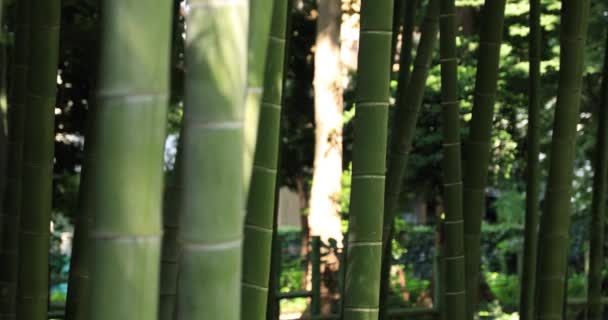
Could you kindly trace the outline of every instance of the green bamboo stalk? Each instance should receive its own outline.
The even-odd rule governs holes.
[[[382,245],[383,216],[387,139],[387,126],[388,114],[391,50],[393,0],[361,0],[361,20],[357,92],[355,136],[353,150],[353,165],[351,201],[347,247],[346,272],[343,311],[343,318],[347,320],[378,319]]]
[[[401,95],[405,92],[410,80],[410,76],[412,60],[413,38],[413,33],[415,26],[418,4],[418,0],[405,0],[405,15],[403,19],[403,26],[402,41],[400,55],[398,81],[397,90],[397,94]]]
[[[537,239],[537,234],[539,215],[539,184],[540,124],[540,115],[541,103],[540,99],[541,81],[540,69],[541,53],[541,28],[540,24],[541,6],[540,0],[530,0],[530,10],[529,23],[530,27],[529,42],[529,100],[527,141],[526,204],[523,268],[521,280],[520,303],[520,314],[521,320],[534,320],[534,297],[536,277]]]
[[[487,181],[487,169],[490,161],[491,137],[495,102],[496,98],[500,52],[502,40],[506,0],[486,0],[481,13],[482,19],[480,31],[480,43],[478,53],[478,57],[475,90],[470,128],[470,133],[465,145],[464,179],[463,198],[465,257],[467,303],[467,318],[472,320],[477,309],[481,253],[481,223],[485,205],[485,189]]]
[[[73,240],[72,254],[70,264],[70,270],[68,282],[68,291],[65,312],[65,316],[66,320],[82,320],[87,319],[88,296],[89,292],[90,278],[89,261],[91,248],[89,238],[90,230],[92,223],[91,210],[87,210],[87,206],[91,206],[86,201],[93,201],[92,196],[90,179],[88,172],[93,161],[89,160],[93,157],[92,150],[96,150],[93,144],[96,138],[92,136],[96,133],[93,130],[96,117],[96,107],[94,104],[89,110],[87,117],[87,132],[85,136],[85,157],[78,197],[78,211],[74,221],[75,230]]]
[[[247,199],[250,186],[255,155],[261,104],[262,99],[269,34],[270,31],[274,0],[250,0],[248,36],[248,50],[247,87],[245,104],[244,123],[244,139],[243,144],[244,168],[243,172],[244,176],[243,182],[245,199]]]
[[[24,124],[26,89],[26,77],[28,66],[29,12],[29,0],[21,0],[16,4],[15,42],[12,71],[11,88],[9,94],[9,106],[7,114],[8,126],[8,152],[7,185],[3,210],[3,222],[2,245],[0,249],[0,296],[0,320],[16,320],[16,302],[18,270],[18,245],[20,224],[19,219],[21,208],[23,156]]]
[[[405,4],[406,0],[394,0],[393,9],[394,7],[393,14],[393,20],[392,33],[393,31],[391,42],[391,59],[395,59],[397,50],[398,38],[399,34],[401,34],[401,28],[403,25],[404,19],[403,19],[405,15],[401,14],[404,12]]]
[[[411,146],[415,131],[418,114],[422,103],[429,69],[437,42],[439,7],[439,0],[430,0],[421,31],[421,37],[410,82],[408,86],[397,93],[396,110],[393,119],[388,160],[388,167],[386,181],[383,236],[382,275],[381,280],[380,319],[384,319],[385,311],[384,303],[388,300],[390,288],[389,275],[391,260],[391,252],[390,239],[392,239],[394,215],[398,205],[399,197]]]
[[[177,236],[179,225],[179,221],[180,207],[179,198],[181,194],[182,186],[180,179],[181,162],[181,146],[178,141],[178,147],[173,175],[167,178],[164,194],[163,211],[163,235],[161,255],[161,271],[160,284],[159,307],[159,314],[158,316],[160,320],[171,320],[175,318],[175,314],[177,298],[178,265],[179,255],[179,246]]]
[[[181,141],[183,148],[179,178],[183,187],[181,196],[178,235],[180,254],[178,265],[177,320],[205,319],[240,320],[243,220],[244,199],[243,194],[243,115],[246,84],[248,0],[223,1],[207,0],[190,1],[189,13],[186,19],[186,54],[185,105]]]
[[[17,318],[21,320],[41,320],[47,318],[48,288],[48,264],[50,235],[49,231],[51,208],[54,138],[54,115],[59,42],[60,0],[40,1],[30,7],[29,50],[25,104],[27,119],[24,123],[22,182],[22,194],[28,194],[22,200],[20,225],[19,252],[26,253],[19,255],[17,311]]]
[[[181,193],[182,184],[179,179],[181,167],[182,148],[181,143],[182,127],[180,127],[180,139],[178,140],[174,168],[166,180],[164,193],[163,210],[163,234],[161,256],[161,269],[159,299],[159,307],[158,316],[159,320],[173,320],[175,316],[177,297],[178,263],[179,251],[179,246],[177,236],[179,224],[179,197]],[[180,59],[179,54],[181,51],[179,49],[183,43],[182,33],[183,29],[180,11],[181,1],[173,0],[173,28],[172,33],[171,76],[172,82],[170,103],[176,103],[183,94],[183,88],[179,86],[183,80],[183,73],[177,66]]]
[[[602,268],[604,260],[604,239],[606,200],[608,167],[608,59],[608,35],[605,50],[603,77],[601,91],[601,99],[598,116],[599,120],[597,132],[597,138],[593,193],[592,206],[592,213],[590,229],[590,259],[588,281],[588,302],[587,319],[601,319],[603,314],[603,306],[601,302],[602,292]]]
[[[579,116],[584,58],[584,52],[588,22],[589,0],[562,0],[562,8],[560,38],[560,72],[550,157],[550,164],[546,195],[546,207],[540,220],[538,258],[538,273],[536,285],[536,311],[535,319],[562,319],[563,301],[566,278],[569,224],[572,179],[575,154],[576,132]]]
[[[283,85],[283,75],[284,67],[288,0],[277,0],[273,7],[272,25],[268,42],[268,58],[266,64],[263,95],[260,113],[260,123],[265,124],[259,127],[253,168],[251,180],[251,191],[248,196],[244,235],[242,294],[242,303],[241,320],[264,320],[266,316],[272,246],[276,180],[278,165],[278,157]]]
[[[161,201],[163,177],[162,171],[168,95],[171,18],[171,1],[146,0],[101,1],[101,31],[99,75],[92,125],[89,129],[83,181],[84,200],[81,208],[93,217],[90,232],[90,284],[86,319],[94,320],[109,319],[155,319],[157,314],[159,267],[161,240]]]
[[[440,0],[440,46],[441,68],[441,92],[443,144],[443,178],[445,218],[444,224],[445,242],[445,268],[450,271],[446,273],[445,297],[445,311],[449,318],[458,319],[466,319],[465,263],[464,257],[462,201],[462,183],[459,105],[456,45],[456,31],[455,0]]]

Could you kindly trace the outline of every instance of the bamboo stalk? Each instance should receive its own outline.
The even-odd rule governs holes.
[[[274,222],[276,181],[278,166],[278,156],[280,137],[280,127],[285,59],[285,54],[288,7],[288,0],[280,0],[275,2],[273,10],[272,25],[268,42],[268,56],[264,80],[264,87],[260,115],[260,123],[264,124],[259,127],[251,183],[252,188],[248,195],[244,234],[242,297],[243,301],[241,319],[246,320],[261,320],[266,319],[268,291],[270,276],[272,245],[272,238]]]
[[[381,295],[381,319],[383,319],[385,311],[384,303],[388,300],[390,288],[389,275],[391,260],[391,249],[390,242],[392,238],[394,218],[398,203],[399,197],[411,146],[415,131],[418,115],[423,99],[428,73],[437,41],[439,8],[439,0],[431,0],[422,27],[422,33],[416,57],[414,63],[414,67],[409,85],[398,93],[390,140],[390,145],[388,159],[388,168],[385,186],[385,202],[383,236],[383,245]]]
[[[560,38],[560,72],[550,157],[550,164],[546,195],[546,207],[540,222],[536,292],[535,319],[561,319],[563,310],[567,263],[566,265],[571,207],[570,199],[574,165],[577,126],[579,118],[585,42],[588,23],[589,0],[562,0],[562,8]]]
[[[96,138],[93,137],[94,122],[96,117],[95,112],[96,108],[94,104],[89,110],[87,117],[88,125],[88,131],[85,137],[85,158],[78,197],[78,212],[74,222],[75,229],[74,233],[72,251],[70,262],[70,269],[68,281],[68,289],[65,312],[65,320],[82,320],[87,319],[87,311],[88,303],[90,271],[89,264],[91,247],[89,237],[92,224],[92,219],[91,212],[85,208],[90,205],[85,201],[92,201],[91,197],[95,195],[90,191],[91,185],[88,173],[91,164],[88,163],[93,156],[90,152],[95,149],[92,145]]]
[[[99,72],[94,112],[88,138],[82,189],[86,198],[81,209],[89,213],[93,221],[90,231],[90,273],[89,304],[86,308],[87,320],[112,319],[155,319],[157,314],[159,268],[161,237],[161,210],[163,174],[162,170],[169,84],[169,69],[171,18],[171,1],[141,0],[101,1],[101,32]]]
[[[12,320],[16,318],[16,303],[18,268],[18,253],[22,187],[24,127],[26,92],[27,85],[26,78],[28,66],[29,24],[29,0],[23,0],[16,3],[15,43],[13,59],[11,86],[9,94],[9,103],[7,115],[8,125],[8,152],[7,185],[4,202],[2,222],[2,244],[0,248],[0,296],[0,319]]]
[[[178,236],[180,251],[178,263],[177,310],[176,318],[180,320],[207,319],[238,320],[241,314],[241,281],[244,195],[243,190],[243,114],[247,75],[247,26],[248,0],[223,1],[195,0],[190,2],[190,8],[186,20],[186,66],[184,119],[183,124],[181,168],[179,178],[183,186],[179,202],[180,208]]]
[[[161,254],[161,262],[158,320],[173,320],[175,316],[177,293],[178,265],[179,246],[177,238],[179,223],[179,197],[181,193],[182,185],[179,179],[181,167],[182,148],[181,143],[182,128],[180,125],[180,131],[176,148],[175,162],[173,171],[169,173],[165,183],[163,207],[163,234]],[[183,70],[179,69],[181,48],[184,44],[182,34],[184,30],[181,11],[181,1],[173,0],[171,58],[171,85],[170,104],[178,103],[183,95]]]
[[[392,24],[393,0],[363,0],[361,8],[361,20],[357,92],[355,136],[353,150],[353,165],[351,201],[347,247],[346,270],[343,310],[344,320],[377,319],[379,310],[380,271],[381,267],[384,194],[385,181],[387,126],[390,76]]]
[[[54,145],[54,117],[59,40],[60,0],[49,0],[30,5],[30,21],[26,80],[25,113],[28,119],[24,123],[22,182],[22,193],[19,246],[19,264],[18,279],[19,287],[17,301],[17,318],[21,320],[40,320],[46,318],[48,298],[48,266],[50,234],[49,230],[52,201],[52,184]]]
[[[181,164],[182,151],[181,142],[178,142],[175,165],[173,175],[167,179],[165,186],[163,208],[163,234],[161,256],[161,275],[160,280],[159,311],[158,316],[160,320],[173,320],[175,316],[177,299],[178,264],[179,256],[178,232],[179,226],[180,205],[179,201],[183,186],[180,179],[182,165]]]
[[[464,252],[462,202],[463,197],[462,190],[461,153],[458,83],[457,67],[458,61],[456,54],[456,27],[455,0],[440,0],[440,38],[442,121],[443,149],[443,184],[445,216],[444,226],[445,242],[445,267],[448,271],[446,275],[445,296],[445,312],[451,319],[466,319],[465,263]]]
[[[248,64],[247,73],[247,87],[245,104],[244,123],[244,139],[243,143],[244,157],[244,177],[243,181],[245,199],[248,199],[254,161],[260,117],[260,110],[263,93],[264,79],[268,45],[269,33],[271,26],[273,7],[275,0],[249,0],[249,4],[248,51],[247,60]]]
[[[403,29],[401,47],[399,64],[399,68],[397,88],[398,99],[407,89],[410,79],[412,59],[413,43],[413,34],[415,26],[418,4],[418,0],[401,0],[406,1],[405,6],[405,14],[403,20]]]
[[[521,320],[534,320],[534,297],[536,277],[538,236],[537,232],[539,216],[539,185],[540,123],[540,115],[541,103],[540,99],[541,81],[540,69],[541,53],[541,28],[540,24],[541,6],[540,0],[530,0],[530,13],[529,22],[530,26],[529,45],[529,99],[527,144],[526,203],[523,268],[522,272],[520,298],[520,314]]]
[[[606,201],[608,166],[608,58],[608,36],[605,51],[603,75],[601,90],[601,99],[598,116],[597,140],[595,160],[594,180],[592,206],[592,213],[590,229],[590,257],[588,281],[588,306],[587,319],[601,319],[603,314],[603,306],[601,302],[603,277],[602,276],[602,270],[604,259],[604,240]]]
[[[463,196],[465,259],[467,301],[467,319],[473,319],[477,309],[481,252],[481,229],[482,217],[485,206],[485,189],[487,181],[488,166],[490,161],[491,137],[495,102],[496,98],[501,45],[502,40],[506,0],[486,0],[481,14],[482,20],[480,31],[480,43],[478,53],[477,70],[470,133],[465,145],[465,151]]]

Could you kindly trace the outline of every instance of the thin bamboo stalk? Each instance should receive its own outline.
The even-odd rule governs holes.
[[[539,214],[539,184],[540,124],[539,126],[541,103],[540,99],[541,81],[540,69],[541,51],[541,28],[540,24],[541,6],[540,0],[530,0],[530,10],[529,23],[530,27],[529,42],[529,99],[527,143],[526,202],[523,267],[521,280],[520,303],[520,314],[521,320],[534,320],[534,297],[536,277],[537,237]]]
[[[608,166],[608,54],[608,36],[606,42],[603,75],[601,90],[601,100],[599,108],[598,119],[596,154],[595,164],[591,222],[590,229],[590,259],[588,281],[588,304],[587,319],[601,319],[603,314],[603,306],[601,302],[603,277],[602,276],[602,270],[604,259],[604,240],[606,201]]]
[[[462,190],[461,153],[459,106],[457,65],[458,61],[456,54],[456,31],[455,0],[440,0],[440,38],[442,121],[443,149],[443,184],[445,216],[444,226],[445,242],[445,268],[450,271],[446,273],[445,298],[445,312],[451,319],[466,319],[465,263],[464,252],[462,202],[463,197]]]
[[[398,99],[407,89],[410,79],[412,61],[413,41],[413,34],[415,26],[418,4],[418,0],[405,0],[405,14],[403,20],[403,27],[401,47],[399,64],[399,68],[397,90]]]
[[[390,140],[390,145],[388,159],[388,168],[385,186],[385,202],[383,236],[383,251],[381,293],[381,319],[383,319],[385,312],[384,302],[388,301],[389,289],[390,291],[389,275],[391,260],[391,252],[390,239],[392,239],[394,217],[397,207],[410,149],[414,134],[418,115],[422,102],[429,69],[437,42],[439,9],[439,0],[431,0],[421,29],[422,34],[414,63],[414,67],[409,85],[398,93]]]
[[[264,87],[260,115],[260,122],[264,126],[259,126],[251,184],[251,191],[248,195],[244,234],[242,297],[243,301],[241,319],[246,320],[261,320],[266,319],[268,291],[270,276],[272,245],[272,238],[274,222],[276,181],[278,166],[278,156],[280,137],[280,126],[285,59],[288,0],[277,0],[273,7],[272,25],[268,42],[268,56],[264,80]]]
[[[546,206],[540,221],[536,292],[535,319],[562,319],[567,265],[568,238],[571,208],[571,188],[573,176],[577,127],[579,116],[584,58],[584,52],[588,22],[589,0],[562,0],[560,40],[560,72],[550,157],[550,164],[546,195]]]
[[[186,20],[186,66],[184,118],[183,123],[181,168],[179,178],[183,187],[179,202],[180,210],[178,236],[180,251],[178,263],[178,292],[176,315],[177,320],[208,319],[239,320],[241,315],[241,284],[244,194],[243,189],[243,116],[247,74],[247,26],[248,0],[223,1],[203,0],[192,0]]]
[[[52,184],[54,145],[54,116],[59,45],[60,0],[49,0],[35,3],[30,2],[30,21],[28,51],[29,51],[25,103],[25,113],[28,119],[24,123],[22,182],[22,196],[21,209],[19,248],[19,264],[18,279],[19,287],[17,301],[17,318],[21,320],[40,320],[46,318],[48,298],[48,266],[50,233],[49,228],[52,203]]]
[[[179,223],[179,198],[182,187],[181,181],[179,179],[181,167],[182,148],[180,138],[176,147],[175,165],[172,172],[169,173],[165,184],[163,208],[163,234],[161,254],[160,288],[159,295],[159,305],[158,316],[159,320],[173,320],[175,316],[177,297],[178,263],[179,251],[179,246],[177,238]],[[179,97],[183,97],[183,76],[183,72],[178,66],[181,59],[179,55],[181,52],[180,47],[184,45],[182,36],[183,30],[183,22],[180,8],[181,4],[181,0],[173,0],[173,10],[172,14],[173,24],[172,36],[171,73],[171,94],[170,103],[175,103],[179,101]],[[183,134],[180,126],[180,131],[179,138]]]
[[[393,0],[363,0],[361,8],[361,20],[357,92],[355,136],[353,151],[353,165],[351,201],[347,247],[346,271],[343,310],[344,320],[378,319],[382,245],[383,216],[387,139],[387,130],[391,53]]]
[[[101,23],[100,58],[94,112],[88,132],[84,173],[81,181],[83,194],[82,209],[92,217],[89,239],[90,251],[90,284],[86,319],[94,320],[109,319],[155,319],[157,314],[159,267],[162,227],[161,220],[163,150],[165,135],[169,82],[169,68],[171,20],[171,1],[144,0],[101,1]]]
[[[486,0],[481,13],[482,19],[480,30],[480,42],[478,54],[477,70],[470,133],[465,145],[464,180],[463,199],[465,255],[465,261],[467,292],[467,319],[473,319],[477,309],[481,252],[481,223],[485,205],[485,189],[487,181],[488,166],[490,161],[491,137],[495,102],[496,98],[499,65],[502,40],[506,0]]]
[[[7,114],[8,126],[8,152],[7,185],[4,202],[2,224],[2,245],[0,249],[0,297],[0,319],[12,320],[16,319],[16,303],[18,268],[18,246],[20,223],[19,219],[21,208],[23,157],[24,127],[26,92],[26,78],[28,66],[29,24],[29,0],[18,1],[16,6],[15,43],[13,58],[12,75],[9,97],[9,105]]]
[[[180,178],[182,165],[181,164],[182,151],[181,142],[178,142],[175,165],[173,174],[167,180],[165,185],[163,209],[163,235],[161,255],[161,272],[160,283],[159,306],[159,312],[158,316],[160,320],[171,320],[175,318],[177,295],[178,268],[179,254],[178,233],[179,223],[180,207],[179,198],[182,191],[182,184]]]
[[[91,212],[85,208],[88,206],[85,201],[92,201],[91,197],[95,195],[90,192],[91,185],[88,181],[91,179],[88,175],[89,159],[93,157],[90,150],[94,150],[93,143],[96,139],[93,137],[94,131],[92,130],[96,115],[95,112],[96,108],[93,104],[87,116],[88,126],[88,131],[85,137],[85,160],[83,171],[81,175],[81,180],[78,198],[78,212],[74,222],[75,227],[68,283],[68,291],[65,312],[65,316],[66,320],[82,320],[87,319],[87,311],[90,280],[89,262],[91,249],[89,237],[92,224]]]
[[[247,85],[244,120],[244,139],[243,143],[244,153],[244,168],[243,172],[244,176],[243,182],[245,199],[248,199],[248,192],[250,188],[251,179],[253,172],[258,131],[258,126],[260,119],[260,110],[263,93],[264,80],[269,36],[271,25],[273,11],[273,7],[275,0],[249,0],[248,52]]]

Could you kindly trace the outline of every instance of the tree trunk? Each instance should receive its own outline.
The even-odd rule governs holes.
[[[383,237],[383,246],[381,292],[381,303],[383,307],[389,296],[390,286],[389,280],[391,259],[391,249],[390,242],[392,238],[394,217],[397,209],[409,153],[414,136],[418,114],[423,98],[429,69],[437,41],[439,8],[439,0],[431,0],[422,27],[422,34],[415,61],[411,80],[406,87],[401,87],[397,93],[396,110],[393,121],[388,160],[388,169],[385,186],[385,199]],[[386,308],[381,308],[380,312],[383,319]],[[401,74],[406,70],[400,70]]]
[[[245,193],[245,199],[247,199],[250,186],[253,167],[260,115],[260,109],[262,100],[269,34],[271,25],[274,0],[249,0],[248,54],[247,75],[247,87],[245,104],[243,153],[244,161],[244,178],[243,182]]]
[[[315,102],[315,153],[313,179],[311,190],[309,222],[310,231],[312,236],[320,236],[323,242],[327,243],[330,238],[335,239],[341,247],[342,240],[341,223],[338,200],[341,189],[342,161],[342,128],[343,96],[339,39],[341,6],[340,1],[330,0],[318,0],[317,36],[316,40],[314,86]]]
[[[596,151],[592,207],[592,213],[590,229],[590,258],[588,282],[588,310],[587,319],[601,319],[603,314],[603,306],[601,302],[603,277],[602,276],[602,268],[604,264],[604,238],[607,185],[608,163],[608,67],[608,40],[606,42],[604,64],[601,92],[601,100],[598,115],[597,142]]]
[[[440,38],[442,121],[443,149],[443,184],[445,216],[444,226],[445,240],[445,268],[450,271],[446,274],[445,293],[446,314],[452,319],[466,319],[465,262],[464,258],[462,200],[461,150],[458,84],[456,46],[456,33],[455,0],[441,0],[440,7]]]
[[[269,287],[275,207],[276,181],[278,166],[278,156],[280,137],[280,128],[285,59],[285,46],[287,15],[287,1],[281,0],[275,3],[273,7],[272,24],[268,41],[267,60],[264,81],[264,88],[260,113],[260,123],[264,124],[258,127],[257,141],[251,180],[251,186],[247,201],[247,213],[245,221],[243,256],[242,305],[241,320],[265,320],[267,311],[267,301]]]
[[[0,248],[0,299],[0,319],[12,320],[16,318],[16,303],[18,268],[18,246],[20,224],[19,219],[21,208],[23,156],[25,102],[26,92],[26,76],[28,63],[29,15],[29,0],[17,1],[16,10],[14,59],[12,69],[11,86],[9,94],[9,106],[7,114],[8,126],[8,157],[7,184],[6,193],[1,195],[5,197],[3,205],[4,215],[2,223],[2,244]]]
[[[168,101],[171,21],[171,1],[122,0],[101,2],[101,32],[99,72],[94,112],[86,143],[87,150],[82,187],[84,200],[82,210],[89,213],[93,221],[90,231],[90,284],[86,319],[94,320],[109,319],[155,319],[157,315],[159,267],[162,229],[161,212],[163,173],[163,151]]]
[[[550,164],[546,195],[546,206],[541,219],[539,234],[538,263],[536,289],[536,319],[561,319],[564,305],[564,299],[567,264],[568,239],[571,209],[571,191],[575,153],[576,132],[579,116],[584,56],[589,8],[589,0],[562,0],[562,8],[560,38],[560,72],[550,157]]]
[[[243,188],[243,116],[247,79],[247,28],[248,0],[222,1],[195,0],[191,2],[187,18],[186,51],[185,107],[183,124],[181,169],[179,178],[183,185],[180,207],[178,238],[180,244],[177,314],[177,320],[210,319],[239,320],[241,315],[241,284],[244,193]]]
[[[485,191],[487,180],[487,176],[491,153],[491,139],[494,109],[496,97],[501,44],[502,40],[506,0],[486,0],[482,12],[482,21],[480,31],[480,44],[478,52],[477,70],[470,133],[465,146],[464,192],[463,196],[464,216],[465,263],[467,284],[467,319],[473,319],[477,309],[481,254],[481,230],[482,218],[485,207]]]
[[[530,15],[529,20],[530,24],[529,47],[529,101],[527,142],[526,203],[523,268],[521,280],[520,303],[520,314],[521,320],[534,320],[534,297],[536,277],[537,237],[539,214],[539,171],[540,137],[541,81],[540,69],[541,53],[541,28],[540,24],[541,4],[540,0],[530,0]]]
[[[392,24],[393,0],[363,0],[361,10],[360,49],[359,49],[355,128],[355,136],[353,150],[353,165],[348,246],[347,250],[343,313],[344,320],[378,319],[379,307],[380,275],[382,251],[382,239],[387,137],[387,128],[390,78]]]
[[[54,116],[59,43],[60,1],[56,0],[40,1],[31,6],[29,35],[27,80],[25,103],[27,118],[24,125],[22,193],[28,195],[22,199],[21,226],[19,245],[19,252],[25,253],[19,256],[17,318],[21,320],[41,320],[47,318],[48,288],[48,267],[50,232],[49,228],[52,203],[52,184],[54,140]]]

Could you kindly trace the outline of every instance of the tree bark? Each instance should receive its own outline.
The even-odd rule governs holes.
[[[315,118],[315,151],[313,180],[311,189],[309,223],[310,231],[312,236],[320,236],[322,241],[327,243],[330,238],[334,239],[341,245],[342,240],[341,223],[338,200],[341,189],[342,163],[342,131],[343,95],[340,54],[339,34],[340,30],[341,2],[334,0],[318,0],[317,34],[316,41],[314,82]]]

